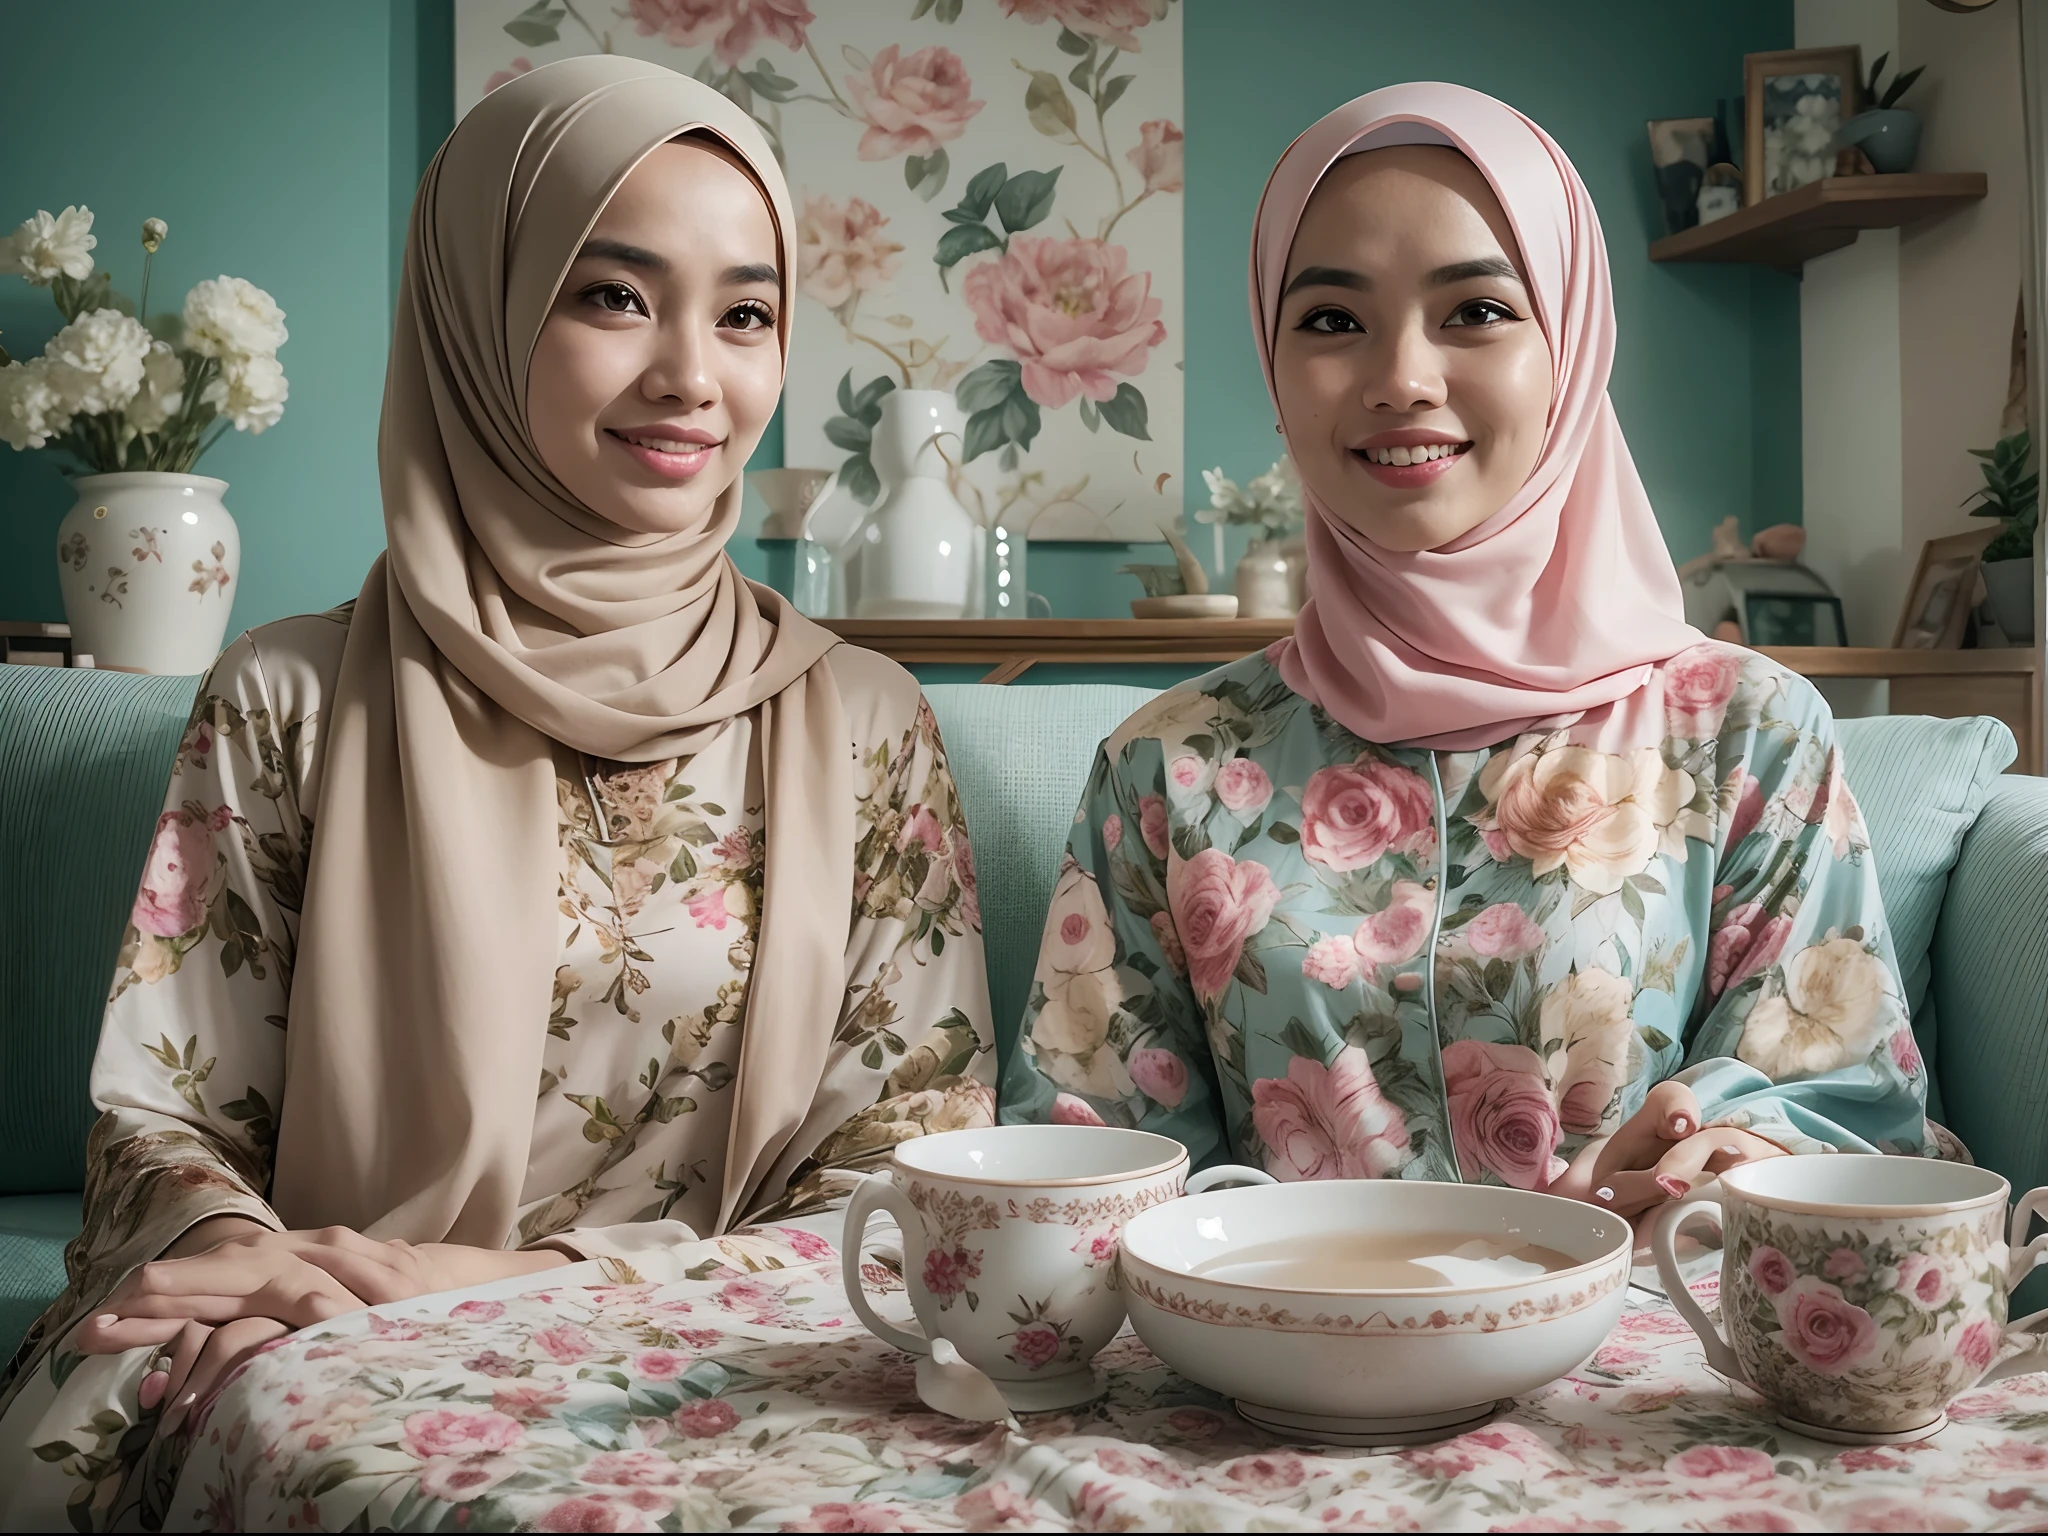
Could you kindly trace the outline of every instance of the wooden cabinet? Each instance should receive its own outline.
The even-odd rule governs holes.
[[[827,626],[850,641],[909,664],[970,664],[986,666],[983,683],[1009,684],[1040,663],[1122,666],[1184,664],[1190,674],[1260,649],[1292,631],[1291,620],[1065,620],[943,621],[831,620]],[[1954,717],[1983,714],[2000,718],[2011,728],[2021,748],[2016,770],[2034,775],[2042,771],[2040,656],[2032,649],[1955,651],[1809,647],[1768,649],[1765,653],[1808,678],[1888,679],[1891,713]]]

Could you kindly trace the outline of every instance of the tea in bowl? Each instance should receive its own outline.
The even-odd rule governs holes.
[[[1588,1204],[1514,1189],[1387,1180],[1339,1180],[1196,1194],[1146,1211],[1125,1225],[1121,1266],[1133,1326],[1152,1352],[1182,1375],[1234,1399],[1240,1415],[1287,1438],[1340,1445],[1392,1445],[1453,1436],[1492,1414],[1499,1400],[1532,1390],[1576,1368],[1597,1349],[1621,1315],[1634,1237],[1626,1220]]]
[[[2048,1255],[2048,1236],[2021,1247],[2028,1222],[2048,1201],[2048,1187],[2027,1194],[2012,1215],[2010,1245],[2004,1228],[2009,1183],[1988,1169],[1900,1156],[1839,1154],[1780,1158],[1736,1167],[1662,1214],[1651,1244],[1671,1301],[1698,1335],[1714,1370],[1751,1386],[1769,1400],[1781,1425],[1812,1438],[1853,1445],[1926,1439],[1945,1426],[1947,1404],[1980,1382],[2041,1367],[2042,1337],[2031,1330],[2048,1318],[2048,1310],[2007,1326],[2008,1292]],[[1719,1217],[1724,1234],[1720,1299],[1725,1338],[1685,1287],[1672,1249],[1682,1226],[1709,1212]]]
[[[1270,1176],[1249,1168],[1213,1167],[1189,1180],[1185,1147],[1168,1137],[1126,1128],[1020,1125],[953,1131],[914,1138],[896,1145],[888,1169],[859,1184],[848,1205],[842,1250],[845,1286],[856,1315],[881,1339],[915,1355],[928,1356],[939,1338],[990,1379],[1012,1410],[1029,1411],[1068,1407],[1094,1398],[1105,1386],[1092,1358],[1121,1328],[1127,1314],[1116,1262],[1120,1230],[1129,1219],[1184,1192],[1229,1179],[1270,1183]],[[905,1281],[921,1336],[879,1317],[864,1292],[861,1269],[867,1222],[878,1210],[894,1215],[904,1235]]]

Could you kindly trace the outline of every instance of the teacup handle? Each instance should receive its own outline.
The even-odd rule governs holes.
[[[846,1209],[842,1246],[843,1284],[851,1306],[864,1325],[879,1338],[911,1354],[929,1357],[937,1330],[926,1314],[928,1303],[920,1298],[917,1277],[923,1272],[923,1219],[885,1171],[868,1176],[856,1187]],[[903,1235],[906,1287],[924,1333],[912,1333],[879,1317],[867,1299],[861,1268],[866,1246],[866,1226],[879,1209],[896,1218]]]
[[[1231,1183],[1243,1185],[1271,1185],[1279,1182],[1275,1177],[1263,1171],[1246,1165],[1226,1164],[1213,1166],[1187,1177],[1183,1193],[1191,1195],[1205,1192],[1222,1184]],[[2048,1196],[2048,1190],[2043,1190],[2044,1196]]]
[[[1719,1200],[1711,1195],[1695,1194],[1668,1207],[1658,1218],[1652,1233],[1651,1245],[1668,1300],[1700,1339],[1708,1364],[1723,1375],[1746,1384],[1747,1380],[1735,1352],[1684,1283],[1675,1252],[1675,1242],[1681,1228],[1694,1217],[1710,1212],[1719,1220],[1722,1214]]]

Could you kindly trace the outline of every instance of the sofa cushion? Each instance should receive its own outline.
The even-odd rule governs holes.
[[[1869,828],[1878,877],[1896,955],[1923,1057],[1930,1065],[1930,1114],[1943,1118],[1935,1003],[1929,995],[1930,952],[1952,868],[1995,780],[2017,753],[2011,731],[1998,720],[1982,717],[1938,719],[1917,715],[1841,720],[1837,728],[1848,780]]]
[[[85,1137],[94,1116],[87,1088],[106,992],[197,680],[27,666],[0,666],[0,889],[10,893],[9,920],[0,930],[0,1196],[74,1190],[82,1187]]]
[[[80,1195],[64,1194],[0,1197],[0,1361],[9,1358],[32,1323],[62,1291],[66,1282],[63,1260],[64,1247],[81,1230]]]
[[[2048,1182],[2048,1119],[2042,1108],[2043,1085],[2048,1083],[2048,779],[2008,776],[1997,781],[1957,860],[1933,947],[1933,999],[1952,1026],[1943,1032],[1937,1064],[1951,1123],[1980,1162],[2007,1177],[2018,1191]]]
[[[925,689],[939,724],[968,820],[979,889],[994,1022],[1001,1057],[1006,1061],[1029,993],[1045,917],[1060,860],[1088,774],[1101,741],[1154,694],[1153,690],[1115,685],[998,686],[933,685]]]

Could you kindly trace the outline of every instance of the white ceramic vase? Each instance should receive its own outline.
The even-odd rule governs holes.
[[[98,667],[168,675],[190,675],[206,671],[218,654],[233,604],[239,570],[239,533],[221,499],[228,486],[223,480],[189,474],[127,472],[81,477],[74,482],[78,500],[58,527],[59,582],[76,656],[91,656]]]
[[[1260,619],[1291,618],[1301,605],[1296,593],[1297,585],[1284,543],[1278,540],[1254,540],[1235,567],[1233,586],[1237,600],[1236,615],[1241,618]]]
[[[880,420],[873,431],[869,456],[883,489],[861,538],[858,618],[957,619],[974,616],[981,604],[980,577],[983,531],[950,489],[947,453],[960,462],[966,418],[949,391],[898,389],[883,397]],[[946,454],[940,451],[943,439],[950,439]]]

